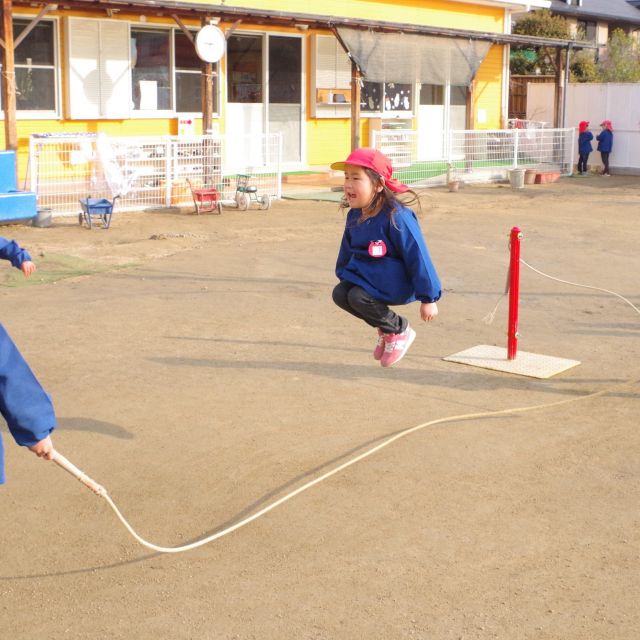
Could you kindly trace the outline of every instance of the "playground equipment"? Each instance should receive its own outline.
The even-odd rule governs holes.
[[[250,174],[238,174],[236,180],[236,184],[235,201],[238,208],[244,211],[248,209],[252,201],[259,205],[261,210],[268,210],[271,205],[271,200],[269,195],[265,194],[258,196],[258,190],[257,186],[250,184],[251,178]]]
[[[101,221],[102,226],[105,230],[109,228],[116,199],[120,196],[115,196],[112,201],[105,198],[88,198],[79,200],[82,210],[78,215],[78,221],[81,226],[85,221],[90,230],[92,227],[92,217],[96,217]]]
[[[192,184],[191,180],[187,179],[186,181],[191,192],[194,204],[196,214],[216,212],[220,215],[222,212],[222,206],[220,192],[214,187],[209,187],[195,188]]]

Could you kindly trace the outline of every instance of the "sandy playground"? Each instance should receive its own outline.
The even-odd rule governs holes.
[[[523,268],[520,350],[580,360],[582,364],[546,381],[442,361],[443,357],[479,344],[506,345],[506,300],[490,326],[481,321],[501,296],[506,277],[508,231],[516,224],[525,232],[522,258],[555,277],[617,291],[640,307],[640,178],[593,176],[513,191],[506,185],[468,186],[456,194],[437,188],[424,193],[421,221],[445,287],[438,321],[428,326],[418,322],[418,304],[406,310],[419,335],[407,357],[390,371],[371,359],[375,334],[332,305],[333,268],[345,216],[334,203],[282,200],[268,212],[227,210],[221,215],[192,216],[181,210],[115,215],[110,230],[88,230],[69,217],[46,229],[16,226],[1,231],[30,249],[41,268],[28,283],[5,263],[1,271],[2,320],[53,397],[60,420],[54,441],[59,450],[104,486],[140,535],[159,545],[185,544],[228,526],[402,429],[442,417],[551,403],[609,390],[605,395],[525,413],[442,423],[407,436],[220,540],[185,554],[159,555],[136,544],[105,503],[56,466],[17,448],[4,430],[8,483],[1,490],[0,637],[9,640],[99,639],[154,640],[486,640],[633,640],[640,632],[640,445],[638,383],[640,351],[640,317],[628,304],[598,291],[566,287]]]

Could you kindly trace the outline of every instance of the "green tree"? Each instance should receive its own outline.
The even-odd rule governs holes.
[[[622,30],[616,29],[610,36],[606,51],[597,65],[598,75],[599,82],[636,82],[640,81],[640,54],[636,48],[633,38],[629,35],[625,34]]]
[[[598,82],[598,69],[594,59],[594,52],[591,50],[582,50],[571,53],[570,60],[570,81],[578,83]]]
[[[550,10],[544,9],[542,10],[528,13],[517,21],[513,29],[513,34],[571,40],[570,27],[565,18],[551,14]],[[533,74],[538,69],[540,74],[547,75],[555,74],[556,70],[555,62],[556,56],[554,48],[544,47],[533,49],[529,47],[517,47],[513,46],[510,63],[511,73],[520,73]]]

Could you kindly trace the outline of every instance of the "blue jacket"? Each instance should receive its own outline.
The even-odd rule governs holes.
[[[579,134],[578,141],[578,148],[579,154],[590,154],[592,151],[592,146],[591,142],[593,139],[593,133],[589,131],[584,132]]]
[[[19,445],[30,446],[37,443],[51,433],[57,424],[51,398],[43,389],[3,326],[0,323],[0,412],[6,421],[12,436]],[[9,260],[13,266],[18,267],[26,260],[31,260],[29,254],[14,242],[0,237],[0,258]],[[5,482],[2,439],[0,437],[0,484]]]
[[[19,268],[24,261],[31,261],[31,257],[26,250],[22,249],[15,241],[9,240],[3,237],[0,237],[0,259],[9,260],[14,267]]]
[[[596,140],[598,140],[597,150],[603,152],[607,153],[612,151],[613,139],[613,133],[608,129],[603,129],[600,134],[596,135]]]
[[[346,224],[336,264],[336,274],[339,279],[348,281],[361,287],[376,299],[388,304],[399,305],[416,301],[435,302],[441,297],[441,285],[428,251],[417,219],[413,210],[400,205],[390,217],[386,206],[375,216],[360,224],[356,223],[361,214],[361,209],[351,209],[347,215]],[[370,256],[370,245],[382,241],[387,250],[385,255],[378,257]]]
[[[19,445],[32,446],[50,434],[56,426],[56,420],[52,402],[50,397],[43,389],[3,326],[0,323],[0,412],[6,421],[12,436]],[[2,441],[0,437],[0,484],[4,483],[4,461]]]

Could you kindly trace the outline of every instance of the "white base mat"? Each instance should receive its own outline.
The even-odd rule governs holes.
[[[514,360],[507,360],[507,348],[489,345],[479,345],[444,358],[443,360],[520,375],[544,379],[549,378],[557,374],[580,364],[579,361],[518,351]]]

